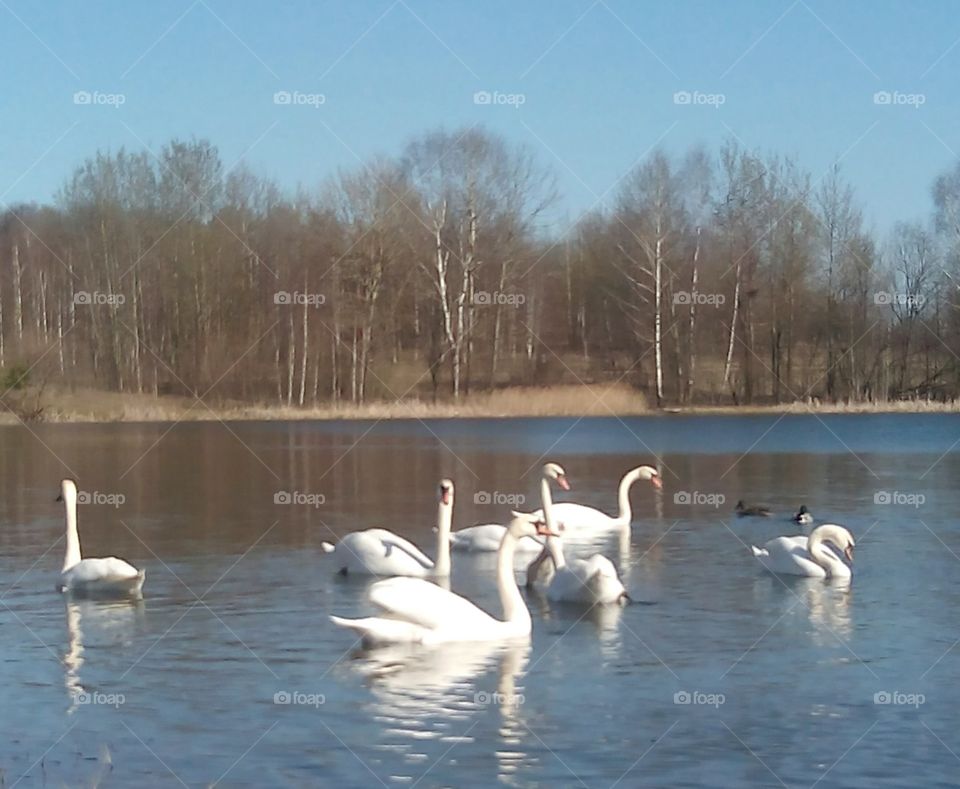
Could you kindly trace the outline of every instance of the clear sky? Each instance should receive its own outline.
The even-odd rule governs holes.
[[[173,0],[151,3],[0,0],[0,58],[4,74],[0,102],[0,201],[48,201],[75,165],[98,149],[158,147],[174,136],[210,138],[229,167],[241,159],[286,187],[313,187],[338,166],[352,167],[373,153],[396,153],[411,135],[441,125],[449,128],[478,123],[533,146],[557,169],[563,200],[558,217],[569,220],[609,195],[617,180],[653,145],[678,152],[697,142],[714,149],[729,136],[750,148],[793,155],[817,180],[839,156],[845,176],[855,185],[870,226],[884,234],[897,219],[924,219],[930,211],[930,182],[955,162],[960,143],[960,4],[953,2],[778,0],[774,2],[628,2],[624,0],[555,0],[539,2],[442,2],[438,0],[357,0],[353,2],[218,0]],[[289,104],[274,103],[277,91],[303,94]],[[474,103],[478,91],[501,94],[490,104]],[[91,93],[90,104],[76,104],[74,93]],[[891,94],[890,104],[875,103],[876,92]],[[676,104],[675,93],[685,91],[692,101]]]

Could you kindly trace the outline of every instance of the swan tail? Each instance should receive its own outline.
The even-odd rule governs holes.
[[[759,548],[751,545],[751,549],[754,556],[757,557],[768,556],[768,550]]]
[[[335,545],[325,541],[320,543],[322,550],[326,553],[331,553],[335,551]]]

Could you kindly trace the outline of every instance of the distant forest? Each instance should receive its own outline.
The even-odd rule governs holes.
[[[605,204],[560,231],[547,221],[558,212],[554,176],[534,151],[479,128],[424,133],[400,151],[336,173],[314,191],[291,194],[243,166],[228,167],[214,146],[205,140],[173,141],[158,151],[99,153],[77,167],[50,205],[12,205],[0,217],[0,366],[6,387],[41,384],[128,392],[203,396],[208,403],[234,401],[300,406],[407,398],[450,400],[505,386],[622,382],[645,394],[651,404],[775,403],[816,398],[825,401],[950,400],[960,393],[960,164],[932,183],[930,222],[901,224],[878,239],[864,225],[857,198],[838,168],[816,178],[788,158],[750,152],[731,142],[718,151],[652,152],[612,187]]]

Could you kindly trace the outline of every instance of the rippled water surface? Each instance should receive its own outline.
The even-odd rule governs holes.
[[[960,498],[959,417],[950,415],[898,416],[687,417],[410,422],[94,425],[0,428],[0,784],[7,786],[492,786],[845,786],[957,786],[960,775]],[[542,456],[563,463],[575,488],[563,497],[614,511],[621,472],[658,457],[665,483],[661,494],[642,482],[633,490],[633,534],[598,544],[620,567],[635,604],[606,611],[551,606],[529,595],[534,631],[530,644],[357,652],[349,634],[330,625],[327,616],[367,613],[365,581],[336,577],[319,543],[351,530],[378,525],[403,533],[434,553],[435,482],[448,475],[457,483],[455,527],[504,519],[507,506],[481,502],[525,495],[527,509],[535,509]],[[62,506],[54,503],[60,477],[74,474],[95,503],[80,506],[80,532],[87,555],[121,555],[147,571],[144,601],[134,604],[65,601],[54,589],[63,554]],[[793,530],[788,516],[803,502],[821,519],[845,523],[857,537],[855,579],[849,588],[807,578],[784,581],[760,573],[747,547]],[[498,612],[491,557],[454,556],[453,589]],[[774,518],[736,520],[730,510],[739,497],[772,506]]]

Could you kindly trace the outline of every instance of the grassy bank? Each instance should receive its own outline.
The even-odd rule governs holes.
[[[429,402],[412,399],[401,402],[373,402],[359,406],[350,404],[312,408],[300,408],[263,404],[226,403],[208,406],[188,398],[101,392],[92,390],[66,391],[45,391],[39,400],[42,406],[41,420],[47,422],[160,422],[228,420],[309,420],[354,419],[544,417],[551,416],[712,415],[838,413],[943,413],[960,412],[960,402],[944,403],[921,401],[896,401],[884,403],[825,403],[817,401],[764,405],[700,405],[657,409],[649,407],[643,394],[623,385],[607,386],[598,384],[589,386],[518,387],[470,395],[457,402]],[[7,410],[0,414],[0,424],[16,424],[19,419]]]
[[[662,410],[667,414],[710,415],[782,414],[873,414],[896,413],[960,413],[960,400],[946,403],[922,400],[904,401],[838,403],[814,401],[773,404],[765,404],[669,407]]]
[[[296,420],[438,418],[635,415],[650,413],[644,396],[626,386],[595,385],[588,388],[580,386],[518,387],[469,395],[458,402],[442,402],[434,403],[411,399],[400,402],[373,402],[362,405],[345,404],[333,406],[299,408],[265,404],[224,403],[209,406],[188,398],[89,391],[61,392],[47,390],[41,397],[43,422],[157,422],[227,420]],[[8,410],[0,414],[0,423],[15,424],[18,420]]]

